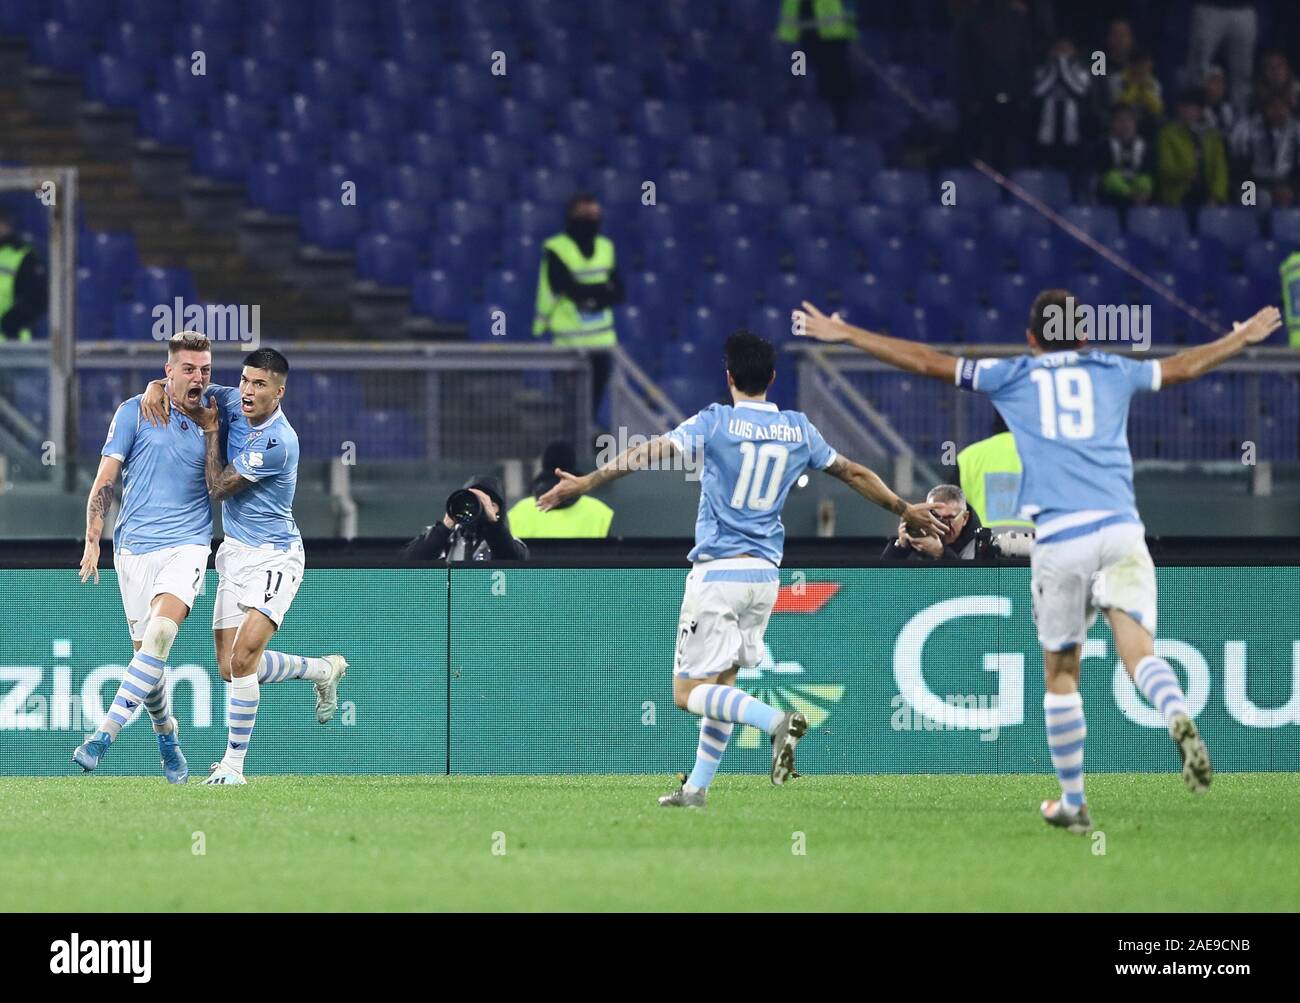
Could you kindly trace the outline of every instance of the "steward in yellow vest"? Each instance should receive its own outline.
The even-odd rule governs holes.
[[[15,340],[26,342],[32,340],[32,327],[45,315],[48,293],[45,269],[38,255],[14,233],[7,218],[0,216],[0,341]]]
[[[1290,347],[1300,348],[1300,250],[1289,255],[1280,266],[1285,321],[1288,331]]]
[[[854,41],[857,33],[852,14],[846,12],[843,0],[782,0],[780,21],[776,38],[787,44],[797,44],[803,31],[814,29],[822,40]],[[804,7],[806,13],[808,3],[811,7],[811,17],[801,16],[800,7]]]
[[[614,512],[607,504],[589,496],[581,496],[545,513],[537,508],[536,500],[552,488],[559,480],[554,471],[558,468],[570,473],[577,473],[575,451],[568,442],[552,442],[543,451],[540,471],[531,484],[531,496],[520,500],[510,510],[508,514],[513,533],[521,539],[603,538],[608,535]]]
[[[996,533],[1009,529],[1032,529],[1034,523],[1017,518],[1016,504],[1023,469],[1013,437],[999,418],[998,422],[1003,430],[988,438],[972,444],[958,453],[957,460],[961,488],[969,504],[979,516],[983,524]]]

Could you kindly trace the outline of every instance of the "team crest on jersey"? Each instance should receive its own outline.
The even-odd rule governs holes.
[[[262,452],[250,452],[247,454],[249,467],[254,468],[261,467],[264,462],[264,456]]]
[[[737,684],[753,697],[783,711],[796,710],[806,717],[811,728],[821,727],[828,719],[834,705],[842,699],[847,689],[845,684],[833,682],[821,683],[808,682],[795,678],[803,675],[806,670],[798,661],[776,661],[765,641],[759,666],[738,671]],[[815,614],[839,591],[839,583],[807,583],[801,586],[782,586],[773,609],[774,614]],[[768,736],[752,726],[742,726],[737,742],[741,748],[753,749],[766,746]]]

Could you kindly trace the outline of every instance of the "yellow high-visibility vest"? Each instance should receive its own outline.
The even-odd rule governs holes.
[[[8,246],[0,248],[0,319],[13,307],[16,278],[23,261],[30,252],[30,247],[18,248]],[[30,329],[24,329],[18,333],[18,341],[28,342],[32,340],[32,333]],[[0,341],[8,339],[4,334],[0,333]]]
[[[840,40],[851,41],[857,38],[857,34],[852,15],[845,11],[842,0],[813,0],[814,23],[806,24],[799,19],[800,0],[783,0],[777,37],[782,43],[796,44],[804,27],[815,27],[823,40]]]
[[[590,313],[581,312],[574,301],[566,297],[554,295],[550,287],[544,254],[538,284],[533,332],[536,338],[550,330],[554,344],[563,347],[588,348],[610,347],[617,343],[612,307]],[[562,232],[546,240],[542,249],[554,252],[578,283],[600,284],[607,281],[615,266],[614,244],[607,238],[597,235],[591,258],[583,256],[575,241]]]
[[[589,496],[582,496],[571,506],[544,512],[540,510],[532,497],[523,498],[509,509],[508,518],[512,534],[519,539],[603,538],[607,537],[614,513],[607,504]]]
[[[1008,430],[970,445],[958,453],[957,459],[960,475],[960,485],[969,506],[975,510],[983,525],[995,530],[1017,528],[1033,528],[1033,523],[1017,518],[1016,504],[1023,468],[1012,435]]]

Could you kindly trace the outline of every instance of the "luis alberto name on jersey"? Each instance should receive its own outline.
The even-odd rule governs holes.
[[[703,449],[703,472],[700,480],[701,494],[695,533],[696,544],[687,557],[693,562],[751,554],[779,565],[783,555],[784,530],[780,514],[790,489],[806,468],[824,469],[836,460],[836,453],[802,412],[780,410],[775,403],[764,401],[742,401],[736,405],[712,404],[668,433],[668,437],[685,455]]]

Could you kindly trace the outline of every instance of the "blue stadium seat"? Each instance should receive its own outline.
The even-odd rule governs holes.
[[[835,121],[831,110],[824,104],[819,101],[795,101],[782,107],[776,117],[777,131],[799,139],[820,142],[829,138],[835,131]]]
[[[358,84],[353,68],[318,57],[297,64],[295,79],[297,92],[314,101],[341,104],[357,90]]]
[[[789,312],[797,308],[804,299],[817,298],[817,294],[801,276],[791,273],[768,273],[763,286],[763,302],[777,309]]]
[[[997,344],[1019,339],[1014,336],[1021,334],[1024,329],[1023,321],[1016,321],[996,308],[978,308],[966,313],[965,326],[967,341],[976,344]]]
[[[788,201],[790,196],[789,187],[784,177],[775,173],[751,168],[739,171],[731,178],[731,196],[737,202],[745,205],[762,206],[778,206]]]
[[[525,171],[518,176],[518,195],[523,198],[545,204],[564,204],[578,190],[578,182],[574,175],[544,167],[540,167]]]
[[[879,143],[874,140],[850,135],[835,135],[819,145],[819,160],[822,166],[842,169],[848,164],[863,177],[871,177],[880,171],[884,164],[884,155]]]
[[[279,122],[280,126],[291,131],[302,133],[317,133],[326,132],[334,128],[337,124],[336,106],[331,104],[327,99],[299,93],[284,96],[279,103]]]
[[[508,75],[516,97],[535,106],[557,106],[566,102],[572,95],[570,75],[557,67],[536,63],[528,63],[518,68],[512,67]]]
[[[1057,286],[1064,280],[1065,275],[1075,270],[1070,261],[1071,254],[1070,245],[1076,244],[1071,238],[1061,235],[1053,234],[1048,236],[1032,239],[1021,245],[1018,255],[1019,269],[1030,283],[1036,287]]]
[[[164,56],[156,65],[155,78],[158,91],[193,102],[207,101],[221,93],[223,88],[224,66],[206,66],[204,74],[194,74],[195,65],[187,55]]]
[[[1228,248],[1219,240],[1211,235],[1210,236],[1188,237],[1174,242],[1169,248],[1168,263],[1182,274],[1198,282],[1206,281],[1224,272],[1230,256]]]
[[[500,205],[510,200],[513,196],[511,183],[505,171],[489,169],[477,166],[470,166],[457,173],[454,178],[455,192],[458,196],[469,201],[483,204]]]
[[[902,235],[886,238],[867,247],[869,270],[887,282],[892,283],[899,292],[912,292],[924,271],[928,269],[930,256],[926,244],[913,237]]]
[[[489,271],[484,278],[484,306],[482,310],[471,308],[470,331],[473,340],[498,340],[502,337],[520,339],[530,336],[533,314],[530,298],[535,289],[529,287],[528,280],[518,273],[508,271]],[[498,334],[500,327],[495,324],[498,319],[491,316],[495,309],[505,314],[505,335]]]
[[[117,300],[115,293],[98,273],[88,267],[79,267],[76,272],[76,337],[80,340],[101,340],[111,335],[113,318],[112,310]]]
[[[535,281],[542,259],[542,237],[526,234],[516,234],[508,230],[502,236],[501,247],[502,270],[514,272]]]
[[[174,0],[118,0],[116,13],[121,20],[154,26],[155,30],[172,26],[181,14],[181,10]],[[112,10],[100,4],[101,8]]]
[[[602,154],[605,162],[620,169],[635,173],[641,173],[643,177],[652,176],[667,161],[662,148],[657,144],[652,144],[639,134],[627,134],[609,137],[603,145]]]
[[[436,225],[438,229],[462,234],[498,230],[497,208],[456,199],[438,206],[436,216]]]
[[[415,128],[441,136],[451,137],[462,143],[465,137],[474,133],[477,127],[474,111],[470,106],[444,96],[440,96],[419,101],[415,108]]]
[[[269,64],[279,64],[287,69],[306,60],[309,35],[305,27],[260,20],[250,26],[250,31],[246,33],[243,48],[246,55]]]
[[[758,235],[752,236],[739,235],[720,239],[717,245],[719,271],[744,281],[750,281],[753,277],[761,275],[775,266],[771,246]]]
[[[1220,275],[1214,285],[1211,313],[1223,324],[1226,331],[1234,322],[1244,321],[1254,314],[1265,304],[1260,297],[1257,285],[1246,275]],[[1275,334],[1274,338],[1279,345],[1284,343],[1284,337]]]
[[[643,101],[632,110],[631,123],[634,131],[660,143],[678,145],[682,143],[691,132],[691,119],[687,107],[681,103],[651,98]]]
[[[1059,210],[1070,202],[1070,187],[1067,177],[1059,171],[1022,169],[1011,171],[1010,181],[1050,207]]]
[[[355,162],[351,164],[330,163],[315,168],[309,175],[310,187],[309,194],[325,197],[338,203],[348,190],[345,186],[354,185],[358,201],[371,199],[379,196],[378,177],[373,166],[367,163]],[[361,211],[358,207],[352,206],[357,211]]]
[[[257,141],[268,125],[268,109],[265,103],[257,99],[248,99],[234,92],[225,92],[211,99],[208,106],[209,130],[224,132],[239,138],[245,143]]]
[[[64,23],[75,24],[84,29],[96,30],[104,27],[113,15],[112,8],[94,0],[48,0],[48,12],[51,19]]]
[[[933,243],[940,243],[982,235],[986,230],[986,217],[983,212],[972,208],[961,208],[936,205],[927,205],[921,211],[918,233]]]
[[[1200,209],[1197,216],[1197,233],[1203,237],[1215,237],[1220,240],[1233,251],[1240,251],[1251,243],[1260,239],[1259,222],[1260,214],[1258,210],[1253,208],[1235,208],[1207,206]]]
[[[1054,231],[1053,225],[1046,217],[1034,210],[1020,203],[995,206],[987,218],[989,229],[995,241],[1003,253],[1013,254],[1022,242],[1037,237],[1046,236]]]
[[[561,128],[573,138],[590,142],[598,142],[618,132],[618,123],[615,113],[609,107],[584,99],[573,99],[560,111],[559,118]]]
[[[198,295],[188,269],[182,268],[165,268],[149,266],[137,268],[134,277],[134,300],[151,305],[164,304],[170,306],[176,297],[180,297],[189,303],[198,301]]]
[[[694,246],[686,244],[671,235],[654,240],[647,239],[644,246],[644,258],[647,268],[658,273],[665,285],[676,289],[682,286],[687,276],[696,272],[700,263],[694,258]]]
[[[976,169],[944,169],[937,172],[936,179],[940,185],[940,192],[944,191],[943,184],[950,181],[954,184],[955,208],[966,210],[992,208],[1000,205],[1002,201],[1002,189],[989,177]]]
[[[663,334],[663,329],[657,318],[637,305],[624,305],[618,311],[616,319],[620,345],[632,355],[634,361],[653,376],[659,367]]]
[[[430,205],[417,202],[409,202],[396,199],[384,199],[376,203],[370,203],[367,222],[370,230],[377,233],[383,233],[395,238],[418,241],[425,237],[430,227]]]
[[[131,281],[138,263],[138,255],[134,233],[130,231],[89,231],[79,236],[78,243],[79,262],[93,270],[105,287],[110,290],[115,298],[126,284]]]
[[[1300,208],[1274,208],[1272,212],[1272,234],[1275,241],[1295,247],[1300,246]]]
[[[380,182],[381,190],[394,198],[430,208],[446,196],[444,178],[440,173],[427,171],[410,164],[395,164],[383,170]]]
[[[926,307],[918,305],[910,305],[900,300],[896,302],[889,316],[888,330],[894,336],[914,341],[937,343],[947,343],[956,340],[956,326],[951,313],[940,307]]]
[[[505,136],[533,145],[540,145],[544,138],[545,117],[536,106],[522,102],[513,98],[503,98],[494,102],[486,109],[488,127]],[[551,166],[562,166],[552,162]]]
[[[251,165],[248,172],[248,182],[250,201],[258,208],[277,215],[292,216],[296,214],[304,185],[306,172],[301,165],[264,162]]]
[[[594,160],[591,146],[566,135],[556,133],[538,137],[528,141],[536,163],[556,170],[572,172],[586,167]],[[499,125],[506,134],[516,135],[512,131]]]
[[[125,57],[105,53],[92,58],[87,76],[87,94],[94,100],[110,107],[127,108],[137,106],[144,93],[144,79],[138,68]]]
[[[1074,205],[1067,208],[1062,214],[1066,220],[1100,242],[1110,241],[1121,236],[1122,231],[1118,212],[1114,208],[1106,207]]]
[[[849,234],[863,244],[868,246],[906,233],[908,229],[907,217],[901,208],[872,205],[857,205],[848,212],[847,229]]]
[[[240,134],[219,130],[209,130],[195,134],[192,162],[195,171],[220,181],[237,184],[244,183],[251,158],[248,147]]]
[[[970,304],[969,298],[963,296],[961,287],[952,277],[945,273],[929,273],[921,276],[917,283],[916,298],[919,305],[929,308],[942,308],[953,314],[961,314]]]
[[[853,263],[856,256],[851,244],[838,237],[813,234],[797,238],[793,247],[793,252],[796,270],[805,275],[835,276],[840,273],[854,270]]]
[[[899,170],[887,169],[879,172],[872,178],[869,188],[872,200],[883,205],[909,209],[930,203],[934,194],[930,189],[930,183],[926,172],[917,170]]]
[[[497,245],[495,234],[484,231],[467,233],[437,232],[428,244],[431,262],[434,268],[449,273],[464,271],[475,274],[487,268]]]
[[[690,135],[686,140],[678,153],[684,167],[712,175],[716,177],[728,174],[737,169],[739,161],[735,146],[710,135]]]
[[[409,286],[416,269],[417,254],[415,244],[407,240],[395,239],[384,233],[369,233],[359,238],[356,245],[357,259],[357,273],[361,279],[374,281],[387,286]]]
[[[455,169],[460,159],[460,144],[454,137],[433,135],[427,132],[416,132],[402,138],[399,142],[399,156],[402,162],[426,170],[446,171]]]
[[[358,206],[345,206],[336,198],[311,198],[302,204],[299,213],[303,240],[307,243],[331,251],[352,251],[362,228],[362,214]]]
[[[749,138],[744,144],[744,159],[745,165],[759,170],[785,176],[788,180],[795,181],[806,166],[807,158],[802,144],[785,136],[760,134]]]
[[[313,37],[313,51],[315,55],[363,71],[372,65],[378,54],[378,39],[374,32],[358,25],[336,25],[319,25]]]
[[[712,178],[684,169],[671,169],[663,174],[663,180],[657,189],[657,198],[660,204],[683,207],[701,207],[716,204],[718,197],[717,185]]]
[[[843,207],[856,204],[860,198],[861,194],[856,178],[848,172],[826,169],[815,169],[803,173],[800,184],[800,194],[804,202],[814,206],[842,211]]]
[[[792,203],[781,208],[776,221],[776,231],[782,238],[782,246],[787,249],[797,240],[816,235],[834,235],[838,229],[839,212],[835,208],[825,207],[815,207],[801,203]]]
[[[175,50],[185,54],[200,52],[205,54],[208,65],[218,62],[228,64],[232,61],[236,42],[233,27],[210,26],[199,23],[182,23],[175,28],[174,43]]]
[[[409,131],[410,123],[403,107],[395,104],[387,99],[373,94],[359,94],[349,101],[346,121],[349,127],[366,133],[392,136]]]
[[[706,103],[703,117],[704,133],[720,139],[744,140],[765,134],[765,125],[760,111],[752,106],[742,104],[733,100],[713,100]]]
[[[228,68],[225,82],[228,89],[246,99],[267,100],[290,89],[290,71],[282,64],[251,56],[236,59]]]
[[[1014,319],[1015,324],[1020,324],[1027,317],[1034,298],[1039,290],[1037,286],[1031,285],[1024,275],[1018,273],[997,275],[993,280],[989,292],[990,305],[1006,317]]]
[[[779,346],[793,337],[791,330],[791,310],[779,308],[771,304],[763,304],[752,307],[747,321],[748,327],[751,332]],[[778,368],[783,361],[778,357]]]
[[[412,281],[412,308],[415,313],[448,323],[463,323],[467,317],[469,301],[464,288],[445,271],[439,269],[417,270]]]
[[[697,299],[711,309],[718,322],[728,333],[743,325],[755,302],[755,292],[743,277],[735,278],[721,271],[703,277],[696,287]]]
[[[50,20],[33,22],[28,35],[33,60],[48,67],[68,73],[79,73],[91,55],[92,43],[85,26],[75,22],[62,22]]]
[[[1191,235],[1186,213],[1180,208],[1157,206],[1144,206],[1129,209],[1127,220],[1127,228],[1130,235],[1142,237],[1154,245],[1164,248]]]
[[[720,363],[721,350],[729,333],[747,319],[747,311],[734,319],[718,314],[707,306],[697,306],[680,313],[678,319],[682,340],[696,347],[697,365],[704,367]]]
[[[1271,282],[1280,283],[1279,267],[1295,245],[1287,245],[1274,240],[1257,241],[1244,248],[1243,260],[1245,273],[1257,282]],[[1274,228],[1276,233],[1276,215],[1279,211],[1275,210]]]
[[[590,189],[604,205],[607,211],[614,206],[639,205],[643,181],[640,175],[609,167],[598,169],[592,174]],[[558,219],[559,208],[549,214]]]
[[[113,328],[112,335],[115,340],[128,341],[152,341],[153,316],[152,318],[152,305],[137,301],[116,303],[113,308]]]
[[[183,16],[191,22],[214,26],[222,26],[232,29],[237,28],[246,15],[242,3],[232,3],[228,0],[185,0],[183,7]]]
[[[897,292],[877,275],[870,273],[863,273],[850,278],[841,287],[844,314],[851,323],[876,329],[883,326],[897,296]],[[789,309],[799,306],[797,302],[790,305]]]
[[[429,94],[429,83],[428,76],[421,73],[415,68],[393,59],[384,59],[374,66],[367,75],[369,94],[403,107],[408,107]]]

